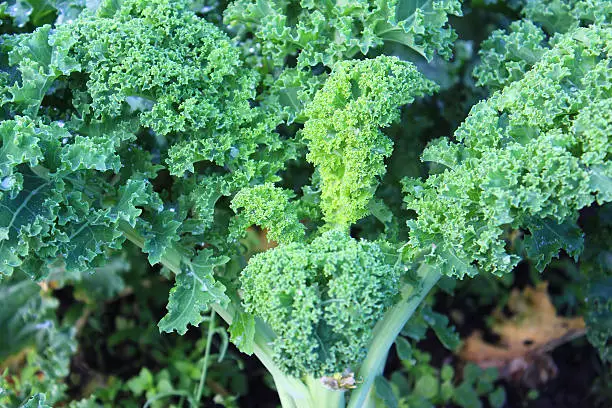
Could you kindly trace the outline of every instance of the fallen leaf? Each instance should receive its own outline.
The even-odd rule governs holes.
[[[545,383],[556,375],[557,369],[552,359],[547,353],[563,343],[585,334],[585,324],[583,318],[566,318],[558,316],[547,292],[547,283],[543,282],[535,288],[527,287],[522,293],[515,289],[511,294],[507,306],[512,313],[512,317],[506,317],[501,309],[497,308],[493,315],[495,322],[491,328],[493,333],[500,337],[496,343],[486,342],[481,332],[476,331],[467,338],[459,354],[462,360],[475,363],[483,368],[496,367],[499,371],[501,377],[532,387]]]

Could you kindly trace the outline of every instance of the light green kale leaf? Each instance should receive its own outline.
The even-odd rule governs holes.
[[[375,192],[379,179],[385,172],[384,159],[392,153],[392,141],[379,130],[399,119],[399,106],[413,102],[416,97],[431,93],[436,89],[436,85],[422,76],[413,64],[400,61],[397,57],[380,56],[375,59],[341,62],[337,64],[321,90],[317,92],[306,111],[307,118],[302,135],[310,148],[306,159],[315,165],[321,180],[321,206],[325,221],[345,228],[369,213],[368,204]]]
[[[592,24],[603,24],[612,22],[612,3],[607,0],[527,0],[522,11],[524,17],[542,26],[549,34],[560,33],[566,33],[580,26],[586,27]]]

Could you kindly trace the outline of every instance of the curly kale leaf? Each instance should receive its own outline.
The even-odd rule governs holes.
[[[307,373],[315,376],[330,375],[358,365],[364,357],[372,329],[388,307],[392,305],[399,289],[400,273],[399,269],[387,263],[382,249],[375,243],[354,240],[343,232],[333,230],[325,233],[309,244],[295,243],[284,245],[254,256],[242,273],[241,280],[246,311],[260,317],[271,326],[278,337],[274,340],[275,360],[287,372],[296,375]]]
[[[392,141],[379,130],[399,119],[399,106],[413,102],[415,98],[433,92],[436,88],[434,83],[425,79],[411,63],[403,62],[395,57],[380,56],[375,59],[360,61],[347,61],[336,64],[332,73],[306,110],[307,119],[302,136],[307,140],[309,151],[307,159],[315,165],[321,179],[321,206],[326,222],[345,227],[367,215],[369,203],[378,184],[377,179],[385,173],[384,159],[392,153]]]
[[[72,24],[60,25],[58,36],[70,36],[74,43],[69,53],[81,64],[89,75],[87,89],[92,98],[91,108],[97,116],[119,116],[127,98],[142,98],[153,102],[151,109],[141,113],[141,122],[161,135],[177,132],[201,132],[205,130],[220,130],[234,127],[251,114],[248,99],[253,98],[254,77],[242,67],[237,50],[217,27],[199,18],[187,8],[187,2],[164,0],[151,2],[128,0],[113,12],[101,6],[94,15],[86,12]]]
[[[494,31],[488,39],[484,41],[479,52],[481,59],[480,64],[476,66],[474,73],[479,85],[486,86],[492,90],[500,89],[509,83],[521,79],[556,41],[557,33],[565,33],[579,27],[585,27],[592,24],[609,24],[612,20],[612,2],[604,0],[530,0],[525,2],[522,12],[525,19],[512,23],[509,28],[508,32],[501,30]]]
[[[276,152],[272,146],[279,139],[274,130],[277,123],[273,117],[262,117],[261,110],[251,107],[258,80],[255,71],[244,66],[239,51],[219,28],[197,16],[190,8],[188,1],[158,0],[154,1],[128,0],[118,6],[104,3],[95,13],[85,11],[73,23],[60,25],[56,34],[51,38],[70,38],[69,56],[82,66],[81,72],[87,74],[86,89],[86,113],[100,119],[122,116],[127,109],[138,116],[141,126],[151,129],[169,145],[167,163],[171,174],[181,175],[187,171],[194,172],[194,163],[205,160],[223,166],[249,160],[242,174],[236,177],[250,177],[263,171],[251,156],[266,148],[273,156]]]
[[[353,57],[360,52],[364,54],[386,42],[401,43],[429,60],[437,53],[449,59],[451,55],[451,44],[457,36],[448,24],[448,15],[461,15],[461,4],[459,0],[381,0],[370,2],[355,0],[339,2],[333,1],[293,0],[289,1],[271,0],[236,0],[225,11],[225,22],[236,29],[238,38],[245,40],[251,33],[255,38],[254,42],[246,41],[248,54],[261,53],[266,60],[261,63],[275,67],[283,67],[288,56],[297,56],[298,68],[312,67],[321,64],[331,67],[336,62]]]
[[[132,180],[116,192],[116,196],[109,195],[107,199],[116,199],[115,203],[104,207],[99,207],[96,201],[81,191],[81,180],[78,174],[66,180],[52,176],[47,179],[26,171],[22,174],[24,181],[23,189],[13,200],[6,195],[0,201],[0,253],[2,257],[0,264],[0,273],[10,275],[16,267],[37,278],[46,276],[52,262],[59,259],[69,271],[85,271],[104,262],[106,250],[117,249],[125,239],[118,227],[121,222],[134,223],[141,210],[137,206],[150,204],[155,197],[150,188],[141,181]],[[138,195],[127,196],[137,184]]]
[[[81,68],[76,60],[68,56],[68,50],[75,42],[74,38],[59,35],[50,40],[51,27],[47,25],[37,29],[32,33],[4,37],[2,47],[8,55],[8,64],[16,69],[18,73],[10,83],[5,84],[6,89],[2,90],[3,96],[0,105],[7,105],[12,114],[21,114],[33,117],[37,115],[42,100],[45,95],[52,87],[56,79],[63,75],[67,75]]]
[[[303,240],[304,232],[304,226],[299,222],[296,203],[289,201],[295,196],[292,192],[275,187],[270,183],[241,190],[232,200],[232,208],[239,213],[232,227],[236,235],[241,236],[252,225],[257,225],[268,230],[267,239],[281,243],[288,243]]]
[[[210,226],[216,200],[222,195],[230,195],[247,185],[278,181],[278,173],[296,153],[296,142],[282,139],[275,130],[277,119],[250,104],[255,91],[256,74],[241,63],[238,51],[218,28],[196,16],[185,1],[144,1],[128,0],[120,3],[105,1],[95,11],[85,10],[73,21],[66,21],[55,29],[45,26],[29,34],[6,36],[3,47],[9,54],[7,71],[2,77],[3,109],[9,119],[0,124],[0,273],[8,275],[17,267],[36,277],[44,277],[50,264],[59,261],[72,272],[90,269],[102,263],[108,253],[120,248],[127,229],[143,238],[142,246],[152,263],[159,262],[168,248],[176,244],[182,234],[194,232],[198,217]],[[172,174],[182,175],[200,161],[214,162],[205,175],[181,180],[174,184],[178,192],[182,185],[198,185],[201,195],[186,198],[171,194],[170,201],[180,201],[181,214],[164,211],[164,205],[146,179],[155,178],[163,160]],[[57,108],[43,101],[62,102]],[[214,186],[205,182],[212,179],[219,181]],[[181,222],[192,215],[195,219]]]
[[[4,163],[0,170],[0,255],[0,274],[9,275],[18,267],[33,277],[45,277],[51,263],[59,259],[69,271],[84,271],[103,262],[106,250],[119,247],[125,239],[117,227],[124,222],[134,227],[143,207],[157,211],[161,205],[150,184],[135,172],[132,179],[123,180],[117,185],[111,185],[104,175],[108,171],[119,171],[121,161],[115,150],[131,135],[122,133],[110,133],[105,137],[88,137],[72,134],[59,121],[46,125],[25,117],[18,116],[13,120],[0,122],[0,157]]]
[[[102,120],[126,116],[126,112],[138,119],[140,126],[153,133],[159,142],[168,169],[172,175],[182,176],[187,172],[196,173],[194,163],[209,162],[222,167],[231,173],[225,181],[233,192],[246,185],[277,181],[277,173],[296,152],[291,140],[283,141],[275,129],[281,120],[279,114],[253,105],[259,80],[256,71],[245,65],[240,57],[240,51],[219,28],[196,15],[190,8],[190,2],[182,0],[127,0],[117,4],[105,1],[95,12],[84,11],[73,23],[61,24],[51,39],[70,38],[69,56],[81,65],[80,73],[86,74],[87,81],[80,92],[82,115]]]
[[[500,89],[509,83],[521,79],[525,73],[537,62],[548,49],[545,34],[540,28],[528,20],[524,20],[512,23],[507,34],[502,30],[497,30],[486,40],[482,44],[480,54],[481,62],[474,70],[474,75],[478,81],[478,85],[485,86],[492,90]]]
[[[587,28],[579,28],[558,39],[554,48],[546,53],[522,79],[512,83],[489,99],[474,106],[468,118],[454,134],[459,144],[442,139],[431,144],[423,154],[423,160],[437,162],[445,166],[446,170],[439,174],[432,174],[425,182],[410,180],[405,181],[406,202],[419,216],[408,223],[411,229],[407,250],[411,258],[425,254],[426,261],[441,265],[445,273],[458,276],[473,275],[477,269],[497,274],[508,273],[519,260],[518,256],[507,253],[503,235],[508,228],[523,228],[532,232],[532,242],[539,240],[543,226],[547,225],[576,237],[572,229],[560,225],[577,219],[577,211],[596,202],[602,204],[612,199],[610,187],[612,169],[610,165],[612,128],[612,28],[605,26],[594,26]],[[581,244],[573,239],[550,240],[539,250],[536,244],[528,246],[531,256],[535,256],[541,268],[563,246],[570,254],[577,255]]]

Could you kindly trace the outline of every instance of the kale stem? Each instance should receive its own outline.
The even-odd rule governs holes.
[[[340,408],[345,407],[345,395],[346,391],[342,390],[333,390],[325,387],[320,380],[309,376],[305,381],[312,395],[312,400],[316,403],[315,407],[321,407]]]
[[[195,396],[196,403],[200,403],[206,378],[210,354],[211,346],[215,328],[215,320],[216,314],[213,308],[210,315],[208,328],[207,339],[203,364],[200,379]]]
[[[367,355],[361,366],[357,379],[362,381],[359,387],[352,392],[347,408],[360,408],[374,406],[374,397],[373,386],[375,378],[383,372],[389,350],[404,326],[430,291],[438,281],[441,275],[437,270],[423,263],[417,271],[421,283],[416,287],[407,285],[407,293],[403,296],[402,300],[390,309],[385,316],[375,327]]]

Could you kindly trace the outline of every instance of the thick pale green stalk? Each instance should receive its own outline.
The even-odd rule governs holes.
[[[389,350],[406,323],[439,279],[441,273],[427,265],[422,265],[417,271],[420,281],[417,287],[409,286],[407,293],[403,294],[402,300],[388,311],[383,319],[376,325],[367,355],[361,366],[357,378],[362,381],[359,387],[353,391],[348,404],[348,408],[362,408],[374,406],[374,391],[373,386],[375,378],[383,372]]]
[[[284,387],[278,388],[278,392],[281,402],[283,408],[316,408],[320,407],[331,408],[341,408],[345,407],[345,392],[331,390],[323,386],[320,381],[308,375],[301,384],[305,386],[308,391],[308,395],[292,393],[293,389],[291,384],[284,383],[283,380],[279,381],[275,379],[276,385],[285,384]]]
[[[345,406],[345,391],[332,390],[324,386],[321,381],[310,376],[307,376],[305,381],[311,393],[312,399],[315,404],[311,407],[336,407],[340,408]]]

